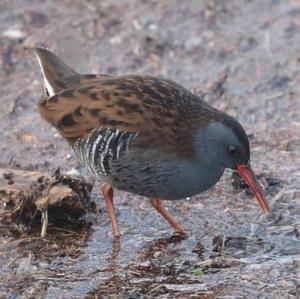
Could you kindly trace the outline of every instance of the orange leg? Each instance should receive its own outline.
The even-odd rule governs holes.
[[[110,220],[111,221],[113,234],[115,238],[119,238],[120,236],[119,226],[118,225],[116,216],[113,204],[113,190],[111,186],[107,183],[104,183],[102,189],[103,196],[106,204]]]
[[[150,202],[153,207],[164,217],[177,232],[183,235],[187,235],[187,233],[183,227],[177,223],[173,217],[163,205],[159,199],[150,199]]]

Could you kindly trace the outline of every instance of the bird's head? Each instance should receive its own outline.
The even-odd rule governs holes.
[[[245,131],[239,122],[226,114],[218,120],[210,123],[206,126],[199,129],[198,132],[195,145],[198,159],[204,163],[206,167],[218,169],[222,169],[229,168],[237,171],[253,191],[264,213],[268,214],[270,211],[269,207],[262,191],[257,181],[253,171],[250,165],[250,150],[249,141]]]

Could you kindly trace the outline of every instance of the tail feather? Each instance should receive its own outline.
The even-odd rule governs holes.
[[[52,96],[57,93],[65,89],[73,87],[77,83],[78,83],[80,79],[80,75],[77,73],[60,59],[50,51],[45,48],[36,48],[35,50],[42,73],[43,73],[45,89],[48,96]]]

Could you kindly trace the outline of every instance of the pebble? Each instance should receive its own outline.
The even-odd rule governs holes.
[[[7,37],[11,39],[20,39],[25,37],[25,33],[22,31],[18,29],[14,28],[10,28],[8,29],[2,33],[2,36]]]
[[[70,176],[80,176],[80,174],[78,170],[74,168],[73,168],[69,170],[66,174]]]

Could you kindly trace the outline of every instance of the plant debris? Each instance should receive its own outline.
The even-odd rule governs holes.
[[[92,185],[88,183],[83,179],[61,174],[58,168],[52,176],[38,172],[26,171],[15,169],[0,169],[0,223],[16,228],[20,231],[30,231],[39,227],[41,220],[43,222],[41,236],[45,237],[48,222],[55,226],[62,227],[81,224],[80,217],[89,212],[94,212],[96,207],[90,196],[92,189]]]
[[[261,173],[256,175],[257,179],[263,187],[266,192],[273,192],[275,188],[277,191],[279,187],[283,184],[281,180],[270,175],[263,173]],[[246,195],[253,196],[253,194],[247,183],[244,180],[237,172],[233,172],[232,175],[232,181],[231,183],[234,189],[239,191],[241,190],[245,191]]]
[[[193,247],[192,252],[197,254],[199,256],[203,255],[205,249],[204,245],[200,242],[199,242]]]

